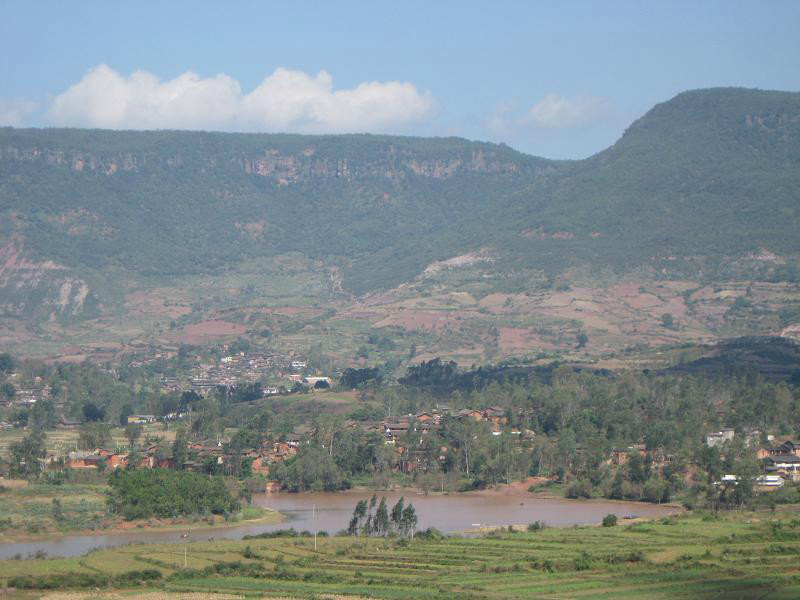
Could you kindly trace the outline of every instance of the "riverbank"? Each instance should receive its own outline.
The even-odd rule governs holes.
[[[120,517],[109,517],[106,510],[106,485],[66,484],[61,485],[35,484],[22,486],[6,487],[0,494],[0,543],[32,542],[70,536],[96,536],[122,534],[132,532],[159,532],[219,529],[247,525],[267,525],[281,522],[285,516],[266,507],[249,506],[226,518],[220,515],[170,519],[145,519],[128,521]]]
[[[567,498],[564,493],[567,484],[557,482],[552,478],[531,476],[525,479],[507,484],[500,484],[480,489],[461,491],[440,491],[430,490],[426,491],[414,486],[395,486],[388,489],[377,489],[366,486],[358,486],[345,490],[333,493],[346,495],[361,496],[365,494],[388,495],[402,495],[410,499],[417,497],[467,497],[471,496],[489,498],[508,498],[519,497],[523,503],[526,500],[564,500],[582,502],[616,503],[628,506],[640,505],[644,507],[651,507],[656,506],[667,507],[677,512],[682,512],[686,509],[678,502],[671,502],[656,504],[639,500],[617,500],[598,496],[587,499],[575,499]],[[314,492],[299,492],[299,494],[314,494]]]

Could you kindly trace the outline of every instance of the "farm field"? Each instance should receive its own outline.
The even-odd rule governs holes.
[[[47,431],[45,441],[48,455],[63,456],[71,451],[76,450],[81,430],[75,429],[56,429]],[[15,428],[0,431],[0,455],[7,456],[9,447],[13,443],[19,441],[27,435],[28,430]],[[143,426],[141,439],[154,438],[161,438],[170,443],[175,440],[175,432],[171,430],[165,430],[163,424],[155,423]],[[113,427],[110,431],[112,439],[112,447],[127,447],[129,443],[125,437],[124,428],[120,427]]]
[[[117,598],[159,592],[165,597],[216,592],[245,597],[336,598],[735,598],[790,599],[800,596],[800,511],[797,507],[776,512],[741,512],[717,515],[696,513],[613,527],[582,527],[519,532],[500,531],[480,538],[418,538],[411,541],[345,537],[321,538],[301,537],[202,542],[177,545],[134,545],[90,553],[81,558],[0,561],[0,582],[18,589],[6,597],[48,598],[48,592],[21,588],[50,585],[60,589],[77,586],[94,588],[86,598]],[[109,587],[108,593],[96,588]]]

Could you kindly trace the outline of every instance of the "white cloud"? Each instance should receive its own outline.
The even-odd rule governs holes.
[[[0,98],[0,126],[8,126],[19,127],[24,125],[28,116],[36,110],[36,103],[27,100],[19,99],[4,99]]]
[[[595,121],[603,115],[606,109],[605,102],[602,98],[592,97],[568,99],[555,94],[548,94],[533,106],[523,119],[523,123],[543,128],[563,128],[589,124]]]
[[[432,113],[435,103],[429,92],[421,92],[409,82],[374,82],[362,83],[351,89],[334,90],[331,75],[323,70],[314,77],[305,72],[278,68],[250,93],[243,93],[237,80],[223,74],[204,79],[190,71],[164,82],[148,72],[138,71],[126,77],[106,65],[99,65],[91,70],[77,83],[55,98],[47,115],[49,122],[55,125],[141,129],[164,128],[187,129],[214,129],[244,131],[286,131],[307,133],[378,132],[395,130],[425,118]]]

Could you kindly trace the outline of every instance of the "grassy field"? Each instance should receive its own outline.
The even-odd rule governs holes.
[[[81,558],[0,561],[0,581],[20,586],[35,581],[69,587],[70,580],[94,587],[105,585],[130,590],[137,577],[130,572],[157,571],[162,577],[143,581],[143,590],[159,589],[163,594],[221,592],[249,597],[482,598],[758,598],[774,600],[800,597],[800,508],[772,513],[735,513],[719,516],[695,514],[668,517],[656,522],[606,528],[582,527],[510,533],[504,531],[481,538],[416,539],[411,541],[351,538],[319,538],[316,551],[313,538],[305,537],[202,542],[179,545],[135,545],[93,552]],[[19,591],[18,597],[42,597],[45,592]],[[105,597],[96,590],[91,597]]]
[[[0,540],[8,537],[29,534],[33,535],[42,533],[94,529],[98,528],[106,515],[104,486],[73,484],[65,484],[60,486],[44,485],[34,485],[13,489],[8,489],[0,493]],[[57,509],[54,503],[55,499],[61,504]]]
[[[46,447],[49,455],[63,456],[69,452],[76,450],[80,433],[77,429],[58,429],[46,431]],[[8,429],[0,432],[0,455],[7,455],[9,446],[13,443],[19,441],[31,432],[26,429]],[[175,435],[174,430],[164,431],[163,424],[149,424],[144,426],[140,444],[147,438],[162,438],[169,442],[174,441]],[[122,427],[111,428],[112,441],[111,448],[129,446]]]

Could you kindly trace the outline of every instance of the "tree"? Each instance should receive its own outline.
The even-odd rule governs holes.
[[[375,517],[373,523],[373,530],[376,535],[385,536],[390,532],[390,523],[387,505],[385,497],[382,497],[375,514]]]
[[[16,389],[13,384],[7,382],[0,385],[0,396],[6,400],[13,400],[16,395]]]
[[[643,483],[647,480],[648,474],[645,469],[645,464],[638,450],[630,450],[629,457],[627,464],[628,478],[631,482],[639,484]]]
[[[85,402],[82,408],[82,411],[85,419],[90,422],[97,422],[102,421],[105,417],[105,409],[96,405],[92,402]]]
[[[41,472],[41,466],[40,461],[46,457],[46,437],[43,431],[35,428],[30,434],[19,441],[12,443],[9,447],[9,451],[11,455],[11,460],[10,471],[12,475],[25,477],[29,477],[37,475]]]
[[[184,464],[188,458],[188,447],[187,434],[185,428],[181,428],[177,430],[175,439],[172,446],[172,456],[174,464],[178,469],[182,469]]]
[[[665,313],[661,315],[661,322],[662,326],[668,329],[673,329],[674,325],[674,320],[673,316],[669,313]]]
[[[401,530],[403,535],[413,537],[415,531],[418,523],[416,512],[412,504],[408,504],[404,509],[400,520],[401,524]]]
[[[367,513],[367,501],[363,499],[356,504],[348,529],[348,535],[357,535],[363,528],[362,524],[366,517]]]
[[[121,408],[120,413],[119,420],[119,424],[123,427],[127,425],[128,421],[128,417],[134,414],[133,409],[130,404],[127,404]]]
[[[577,338],[577,348],[581,349],[585,347],[589,340],[588,335],[584,332],[582,331],[578,333]]]
[[[402,496],[393,507],[390,514],[391,523],[392,529],[399,531],[401,527],[402,523],[402,518],[404,507],[404,499]]]
[[[91,422],[82,424],[79,435],[78,446],[84,450],[92,450],[96,448],[102,448],[110,446],[112,439],[109,425],[104,423],[97,423]]]
[[[136,443],[141,436],[143,431],[142,425],[131,423],[126,425],[124,432],[129,444],[129,448],[133,449],[135,447]]]
[[[12,373],[15,367],[15,361],[13,357],[8,353],[0,353],[0,373]]]
[[[52,400],[44,398],[38,400],[34,404],[30,411],[28,423],[32,428],[39,429],[48,429],[56,426],[56,412]]]
[[[624,493],[624,478],[621,470],[618,470],[615,475],[612,484],[609,496],[612,499],[620,500],[623,499]]]

